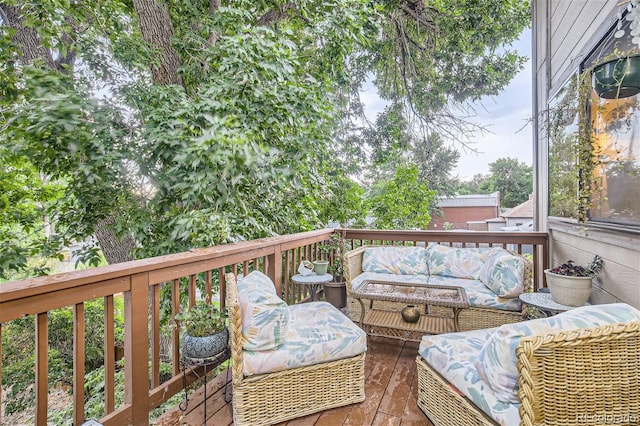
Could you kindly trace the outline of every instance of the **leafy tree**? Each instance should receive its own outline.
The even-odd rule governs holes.
[[[433,202],[435,195],[434,191],[428,189],[426,185],[419,181],[418,170],[415,166],[399,166],[390,180],[378,182],[378,184],[374,189],[375,193],[370,200],[371,213],[375,220],[374,227],[378,229],[411,229],[415,228],[426,229],[430,221],[429,205]]]
[[[461,195],[466,195],[484,193],[489,190],[491,174],[477,174],[473,176],[472,181],[464,181],[460,182],[457,189],[457,193]]]
[[[52,239],[67,244],[94,234],[109,263],[232,241],[310,229],[335,218],[352,216],[343,210],[358,191],[345,177],[355,169],[336,159],[344,154],[350,159],[364,152],[353,137],[354,119],[363,115],[357,93],[370,75],[383,97],[397,103],[405,117],[412,113],[425,136],[465,121],[455,112],[466,100],[497,92],[521,66],[524,59],[499,47],[516,38],[528,20],[528,3],[505,0],[472,3],[439,0],[426,5],[417,1],[383,2],[347,1],[280,3],[268,1],[209,2],[144,0],[68,3],[45,0],[34,2],[0,0],[0,115],[3,119],[0,140],[17,164],[28,164],[55,182],[63,182],[59,196],[44,211],[53,221]],[[87,247],[87,260],[96,259],[97,247]]]
[[[491,174],[489,181],[489,192],[500,191],[501,206],[509,208],[514,207],[526,201],[533,190],[533,175],[532,167],[520,162],[516,159],[508,158],[500,158],[489,165]]]

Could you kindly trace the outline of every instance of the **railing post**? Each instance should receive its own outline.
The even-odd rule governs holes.
[[[36,413],[35,420],[35,424],[39,426],[47,426],[48,400],[48,312],[36,314],[35,318],[36,324],[36,341],[35,345],[36,357],[36,363],[35,367],[36,371],[35,391],[36,395],[35,408]]]
[[[148,425],[149,385],[148,359],[149,355],[149,339],[148,334],[149,278],[148,273],[132,275],[130,291],[125,292],[124,296],[125,318],[125,403],[130,404],[132,409],[131,421],[133,425]]]
[[[277,294],[282,294],[282,249],[280,244],[274,246],[274,253],[267,256],[267,275],[271,278],[275,285]]]

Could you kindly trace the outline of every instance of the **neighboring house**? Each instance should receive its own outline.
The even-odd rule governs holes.
[[[437,206],[442,212],[442,216],[436,215],[432,215],[428,230],[461,229],[469,229],[468,224],[470,222],[484,221],[498,216],[500,212],[500,192],[495,192],[491,194],[462,195],[451,197],[443,197],[438,200]]]
[[[609,99],[590,90],[585,91],[591,98],[569,102],[564,116],[547,114],[558,110],[569,96],[580,93],[570,86],[571,81],[592,82],[587,71],[603,57],[614,55],[614,49],[639,53],[640,48],[632,43],[625,14],[629,1],[611,0],[541,0],[532,2],[533,20],[533,111],[537,119],[534,123],[534,177],[535,229],[549,232],[550,239],[550,262],[552,266],[570,260],[586,265],[597,253],[604,259],[603,273],[595,280],[591,303],[623,301],[640,309],[640,154],[640,93],[617,99]],[[577,132],[579,123],[593,123],[591,139],[581,143],[582,134]],[[578,177],[599,179],[599,185],[579,185]],[[585,152],[593,161],[573,161],[572,154]],[[618,39],[612,35],[619,30],[618,23],[625,32],[624,37]],[[581,191],[590,191],[581,199],[575,195]],[[616,16],[620,11],[623,16],[619,23]],[[582,209],[575,209],[576,202]]]
[[[531,194],[528,200],[521,204],[512,208],[501,214],[501,215],[505,220],[502,230],[516,231],[521,230],[531,230],[532,227],[530,226],[533,222],[533,210],[534,204],[533,197]]]

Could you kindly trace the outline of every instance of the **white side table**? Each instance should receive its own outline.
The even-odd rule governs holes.
[[[311,293],[310,297],[311,301],[315,301],[317,292],[323,284],[331,282],[333,278],[332,274],[326,274],[318,275],[314,273],[309,275],[305,275],[297,274],[291,277],[292,282],[297,285],[304,285],[309,289]]]
[[[532,293],[522,293],[519,298],[523,304],[534,307],[541,311],[548,316],[552,316],[557,314],[563,312],[576,308],[575,306],[570,306],[557,303],[553,300],[550,293],[544,292],[534,292]],[[585,306],[590,304],[586,303]]]

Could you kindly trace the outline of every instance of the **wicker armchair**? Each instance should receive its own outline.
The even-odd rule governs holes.
[[[640,321],[523,337],[516,351],[519,378],[520,426],[547,425],[640,425]],[[452,388],[446,380],[418,355],[417,362],[419,380],[418,405],[436,426],[480,425],[497,425],[470,401]]]
[[[522,312],[504,311],[490,308],[471,307],[460,311],[458,321],[460,330],[464,331],[496,327],[505,324],[523,321]],[[343,257],[343,262],[345,266],[345,272],[349,317],[354,321],[359,321],[361,308],[360,304],[351,297],[351,281],[362,272],[362,263],[363,253],[366,249],[380,246],[368,245],[347,252]],[[512,252],[515,256],[520,256],[524,260],[525,268],[524,274],[525,292],[533,291],[533,265],[531,261],[518,253]],[[389,310],[399,310],[406,305],[393,302],[374,301],[373,306],[378,309]],[[432,307],[434,313],[440,316],[452,315],[449,310],[436,307]],[[370,306],[365,302],[365,314]]]
[[[271,425],[332,408],[363,401],[365,397],[364,388],[364,353],[350,358],[336,360],[319,364],[259,375],[243,376],[243,348],[242,319],[238,297],[235,274],[227,274],[227,306],[229,315],[230,345],[231,350],[233,397],[232,401],[234,421],[234,425]]]

